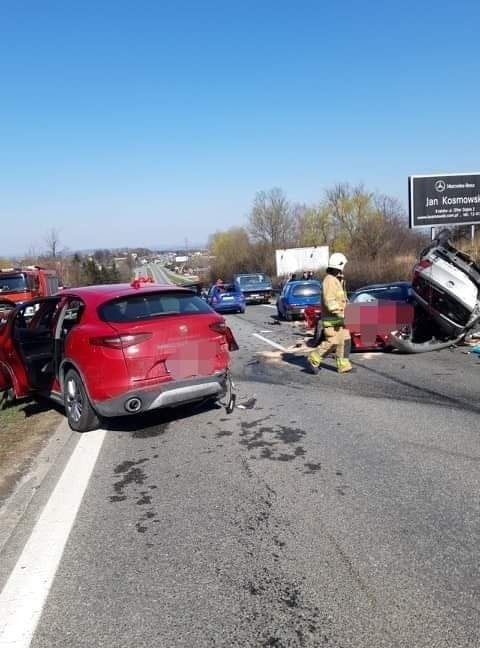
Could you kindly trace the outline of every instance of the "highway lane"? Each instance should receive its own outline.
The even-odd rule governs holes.
[[[155,280],[159,283],[171,283],[168,276],[163,267],[159,264],[149,264],[148,267],[152,274]]]
[[[291,351],[305,340],[301,326],[276,322],[274,309],[259,305],[228,319],[241,345],[232,362],[240,407],[230,416],[222,409],[200,407],[111,422],[32,641],[34,648],[53,646],[226,646],[478,647],[480,632],[480,577],[477,556],[480,537],[478,392],[480,385],[478,361],[462,349],[418,356],[367,354],[353,356],[356,373],[340,376],[326,368],[316,377],[305,372],[303,357]]]

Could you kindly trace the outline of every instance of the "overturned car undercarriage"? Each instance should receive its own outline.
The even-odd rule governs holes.
[[[450,242],[450,230],[441,231],[428,247],[423,250],[413,272],[412,293],[414,304],[414,315],[412,324],[391,333],[389,340],[391,346],[405,353],[421,353],[446,348],[460,342],[480,326],[480,268],[470,256],[456,249]]]

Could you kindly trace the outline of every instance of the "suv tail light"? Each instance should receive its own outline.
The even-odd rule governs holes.
[[[232,332],[230,328],[226,324],[224,320],[216,322],[209,325],[210,329],[225,336],[229,351],[235,351],[239,349],[238,345]]]
[[[229,327],[226,327],[226,337],[229,351],[235,351],[239,350],[239,347],[231,330]]]
[[[227,330],[227,327],[225,321],[221,321],[213,322],[213,323],[209,325],[209,328],[215,332],[218,333],[222,334],[226,334]]]
[[[417,267],[420,268],[424,269],[428,268],[432,266],[432,261],[425,259],[418,261]]]
[[[152,333],[148,332],[149,333],[129,334],[124,334],[113,336],[112,335],[106,336],[102,336],[90,338],[90,344],[97,346],[102,346],[115,349],[123,349],[144,342],[152,337]]]

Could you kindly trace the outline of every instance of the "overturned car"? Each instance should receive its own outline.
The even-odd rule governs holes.
[[[411,324],[391,333],[389,341],[392,347],[407,353],[417,353],[442,349],[459,342],[480,326],[480,268],[470,256],[456,249],[450,242],[450,230],[442,230],[427,248],[423,250],[413,272],[412,291],[414,302],[414,316]]]

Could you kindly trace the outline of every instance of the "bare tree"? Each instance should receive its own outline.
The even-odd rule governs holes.
[[[333,219],[331,212],[327,205],[319,205],[305,208],[301,210],[296,210],[296,215],[297,241],[300,246],[309,246],[328,245],[332,243],[335,233]]]
[[[370,217],[373,209],[373,194],[366,192],[362,186],[352,187],[347,183],[341,183],[326,191],[326,204],[331,211],[336,228],[341,234],[348,246],[352,245],[355,239],[357,231],[362,224]]]
[[[228,230],[217,232],[210,237],[209,246],[210,253],[214,258],[214,262],[212,266],[212,270],[216,278],[219,277],[226,281],[236,272],[246,272],[259,269],[258,265],[260,256],[256,255],[248,236],[247,231],[243,228],[232,228]]]
[[[280,188],[273,188],[267,192],[263,191],[258,192],[255,197],[252,210],[249,219],[249,230],[254,241],[266,244],[272,249],[287,247],[292,241],[294,237],[294,220],[291,206],[284,193]]]
[[[45,243],[47,247],[47,255],[53,259],[57,258],[59,252],[60,238],[59,229],[52,227],[47,234],[45,238]]]
[[[375,208],[385,219],[403,219],[406,225],[407,222],[407,217],[402,204],[399,199],[383,194],[375,194],[374,199]]]

